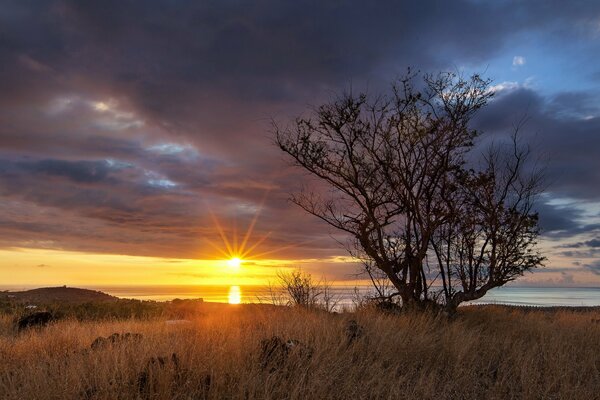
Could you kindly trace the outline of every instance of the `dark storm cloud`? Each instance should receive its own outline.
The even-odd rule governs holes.
[[[561,251],[560,254],[567,257],[574,258],[585,259],[596,258],[600,256],[600,239],[594,238],[589,240],[572,243],[568,243],[564,245],[558,246],[558,248],[563,248],[570,249],[565,251]],[[594,233],[597,234],[600,229],[600,226],[597,226]]]
[[[600,248],[600,238],[595,238],[590,240],[573,243],[567,244],[559,247],[578,248],[588,247],[593,248]]]
[[[594,6],[582,4],[549,5],[545,2],[516,3],[458,1],[451,4],[441,1],[403,2],[390,1],[373,4],[361,2],[283,2],[267,1],[255,3],[223,2],[150,2],[116,1],[91,2],[69,1],[37,4],[15,1],[7,3],[2,14],[3,58],[14,79],[3,80],[12,93],[24,93],[23,99],[30,99],[31,88],[51,90],[74,79],[85,81],[77,85],[78,90],[120,91],[133,99],[140,109],[174,127],[187,126],[198,112],[197,102],[220,100],[216,96],[233,95],[243,102],[295,100],[300,96],[314,97],[314,89],[324,85],[332,87],[369,76],[383,68],[394,73],[410,64],[426,69],[451,66],[454,61],[484,60],[502,47],[509,38],[524,30],[546,25],[558,29],[588,17]]]
[[[600,197],[600,171],[598,157],[598,148],[600,148],[600,118],[597,112],[594,117],[585,118],[580,116],[588,109],[600,107],[600,99],[597,95],[589,93],[579,93],[581,104],[579,107],[575,101],[561,107],[558,104],[576,95],[570,92],[546,99],[531,89],[521,88],[514,90],[505,90],[509,93],[500,93],[482,113],[476,121],[481,130],[496,134],[506,134],[512,132],[516,124],[521,120],[525,121],[520,131],[531,144],[534,151],[540,157],[545,169],[547,185],[556,196],[594,201]],[[572,211],[564,209],[561,218],[573,218]]]
[[[543,202],[539,202],[536,206],[536,210],[539,214],[541,230],[545,233],[570,232],[581,227],[577,220],[581,218],[582,212],[578,208],[565,206],[561,207],[556,206]]]
[[[560,254],[566,257],[573,258],[583,259],[587,259],[597,257],[600,255],[600,249],[594,248],[588,248],[590,249],[582,250],[573,250],[563,251],[558,254]]]
[[[425,70],[447,69],[464,63],[481,64],[507,47],[523,32],[543,32],[564,41],[581,36],[600,8],[592,2],[484,2],[468,1],[372,2],[264,1],[259,2],[67,1],[40,2],[17,0],[4,2],[0,8],[0,194],[3,208],[0,230],[0,246],[42,246],[132,254],[196,256],[203,237],[215,239],[209,208],[223,220],[247,226],[263,203],[256,237],[272,232],[264,251],[296,244],[284,254],[302,257],[342,254],[326,227],[301,213],[284,200],[304,175],[289,169],[271,143],[267,130],[270,117],[287,119],[351,83],[377,91],[410,65]],[[593,93],[568,92],[547,98],[534,90],[523,88],[498,97],[477,123],[492,133],[503,132],[524,109],[531,115],[529,128],[543,135],[544,150],[554,155],[549,172],[560,195],[586,199],[597,199],[600,179],[596,153],[600,118],[586,118],[596,112]],[[541,204],[543,230],[557,237],[593,229],[582,222],[579,209]]]
[[[582,242],[577,243],[577,247],[581,247],[585,246],[595,248],[600,248],[600,239],[596,238],[588,241]]]
[[[574,235],[595,233],[600,227],[597,220],[585,212],[585,203],[597,201],[600,196],[600,185],[593,182],[600,182],[600,161],[597,150],[600,146],[600,118],[583,118],[582,115],[590,112],[595,107],[600,106],[600,101],[597,95],[592,93],[579,93],[579,98],[572,92],[564,93],[546,98],[532,89],[524,87],[518,87],[500,90],[494,99],[477,117],[475,123],[482,131],[491,134],[491,138],[512,133],[519,122],[524,122],[520,128],[522,139],[531,146],[532,153],[544,170],[545,184],[550,195],[555,198],[568,199],[560,203],[549,203],[547,198],[538,202],[535,209],[539,213],[542,235],[555,239],[567,238]]]
[[[600,230],[600,223],[590,223],[581,208],[574,205],[553,205],[540,200],[534,209],[539,215],[541,234],[545,237],[553,239],[564,239],[583,234],[593,234]],[[559,247],[582,247],[575,244],[573,245],[570,244]],[[592,241],[587,241],[584,243],[595,243]]]
[[[77,183],[93,183],[107,180],[111,169],[108,162],[51,160],[42,160],[37,162],[29,163],[19,162],[17,166],[28,173],[45,175],[46,176],[54,176],[65,177]]]
[[[600,102],[597,93],[583,92],[562,92],[551,98],[547,106],[546,112],[556,118],[577,119],[585,119],[590,116],[597,115],[600,108]]]

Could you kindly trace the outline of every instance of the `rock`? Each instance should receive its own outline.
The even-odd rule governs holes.
[[[98,337],[91,343],[90,348],[95,350],[119,344],[140,341],[143,337],[143,335],[136,333],[128,333],[123,334],[115,333],[107,337]]]
[[[49,312],[43,311],[41,312],[37,312],[21,317],[17,322],[17,327],[19,332],[29,328],[36,327],[42,327],[47,325],[54,320],[53,315]]]

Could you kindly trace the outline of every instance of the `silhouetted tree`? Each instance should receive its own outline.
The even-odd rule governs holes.
[[[417,74],[410,74],[393,85],[391,95],[371,99],[366,95],[348,93],[315,109],[310,117],[297,119],[288,127],[275,126],[276,142],[283,151],[292,157],[295,163],[328,185],[332,192],[326,197],[314,191],[306,190],[293,195],[292,200],[306,211],[353,237],[350,253],[364,261],[367,272],[381,271],[396,289],[389,297],[399,296],[405,306],[445,308],[452,313],[461,302],[481,298],[489,289],[499,286],[540,265],[543,259],[535,249],[537,233],[537,216],[531,208],[540,189],[539,174],[530,172],[528,162],[529,150],[520,148],[515,130],[509,153],[505,154],[503,146],[491,146],[479,168],[470,168],[475,139],[480,134],[469,126],[473,116],[493,95],[488,81],[475,74],[467,79],[451,72],[423,76],[421,88],[415,88]]]
[[[299,268],[288,271],[277,271],[277,279],[278,287],[284,294],[285,301],[271,301],[275,304],[284,304],[308,308],[322,309],[329,312],[334,311],[340,299],[333,292],[331,283],[325,278],[319,280],[315,280],[310,273],[306,272]],[[274,299],[274,292],[278,289],[271,288],[271,299]]]

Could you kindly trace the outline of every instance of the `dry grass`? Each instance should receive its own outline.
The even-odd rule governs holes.
[[[351,316],[254,306],[204,306],[206,312],[186,325],[168,325],[159,320],[145,321],[86,322],[62,321],[42,330],[15,334],[9,318],[0,319],[0,398],[5,399],[296,399],[498,399],[503,398],[548,399],[600,399],[600,322],[600,312],[526,312],[496,307],[465,308],[453,321],[428,315],[387,316],[367,311]],[[313,349],[312,355],[302,352],[292,353],[279,368],[260,368],[260,341],[274,335],[296,339]],[[90,344],[97,336],[107,336],[115,332],[134,332],[143,334],[142,341],[90,351]],[[355,319],[365,328],[362,338],[347,346],[344,330],[349,319]],[[149,358],[165,356],[165,365],[148,363]],[[178,367],[169,358],[173,352],[178,355]],[[146,372],[146,384],[140,388],[140,375]]]

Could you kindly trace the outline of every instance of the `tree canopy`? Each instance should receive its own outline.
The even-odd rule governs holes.
[[[393,84],[390,93],[376,96],[347,93],[313,110],[308,117],[300,117],[285,127],[275,125],[276,142],[295,164],[326,184],[331,190],[326,194],[308,189],[292,195],[292,201],[335,228],[349,234],[351,254],[361,260],[381,295],[387,298],[401,297],[403,306],[444,308],[452,313],[461,302],[482,298],[488,290],[502,285],[541,265],[544,259],[535,247],[539,229],[534,203],[541,190],[541,173],[532,166],[529,147],[520,144],[518,124],[508,140],[490,145],[484,152],[475,144],[481,133],[472,128],[473,117],[493,96],[489,81],[477,75],[466,78],[454,73],[416,74],[410,73]],[[387,293],[377,284],[382,278],[394,289]]]

